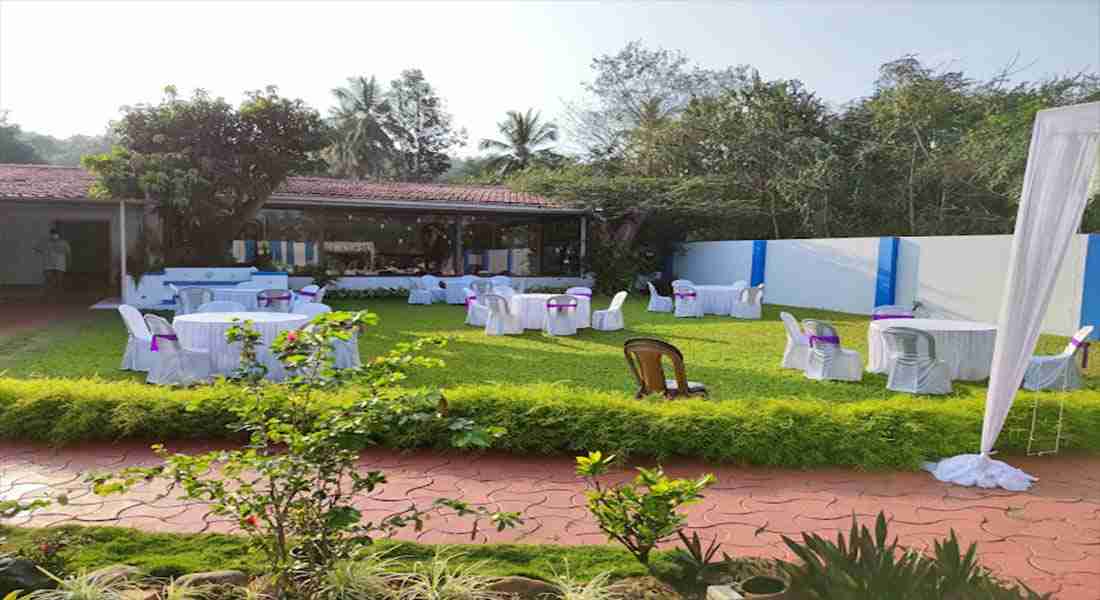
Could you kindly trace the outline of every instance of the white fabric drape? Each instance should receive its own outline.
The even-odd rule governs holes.
[[[1055,280],[1073,236],[1078,230],[1086,203],[1089,183],[1095,168],[1100,137],[1100,102],[1039,111],[1033,130],[1002,304],[983,424],[981,454],[956,456],[926,467],[939,479],[964,485],[1022,490],[1029,488],[1035,478],[1002,462],[990,458],[1038,339],[1041,325],[1051,298]]]

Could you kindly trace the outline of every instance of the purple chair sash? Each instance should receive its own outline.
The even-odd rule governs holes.
[[[178,336],[173,334],[153,334],[150,349],[153,352],[159,352],[158,338],[161,339],[173,341],[178,341]]]
[[[696,298],[697,294],[693,292],[689,292],[681,293],[678,292],[673,295],[678,298]]]
[[[307,296],[312,298],[317,296],[317,292],[312,292],[303,290],[298,292],[299,295]]]
[[[873,321],[879,320],[894,319],[911,319],[916,318],[912,315],[873,315],[872,318]]]
[[[830,344],[840,345],[840,340],[838,336],[818,336],[810,335],[809,338],[809,343],[812,348],[815,344],[815,342],[820,342]]]
[[[475,296],[467,296],[465,299],[465,305],[467,309],[468,310],[471,304],[475,303],[477,299],[477,298],[476,294]]]
[[[545,306],[549,309],[554,309],[558,311],[565,309],[575,309],[577,305],[573,304],[561,304],[548,302]]]
[[[1087,341],[1079,340],[1075,338],[1071,338],[1070,343],[1072,345],[1076,348],[1077,348],[1088,343]]]
[[[259,298],[259,303],[264,306],[270,306],[271,302],[277,300],[292,300],[292,296],[289,294],[284,295],[265,297]]]
[[[591,299],[593,294],[589,293],[571,293],[573,294],[568,294],[570,295],[579,297],[583,297]]]

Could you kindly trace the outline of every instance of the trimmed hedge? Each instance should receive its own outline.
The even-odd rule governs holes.
[[[981,398],[946,398],[912,397],[837,403],[802,399],[716,402],[699,399],[671,401],[635,400],[622,395],[550,384],[514,385],[459,385],[445,391],[452,413],[508,429],[497,445],[503,450],[526,454],[571,454],[596,449],[625,455],[662,458],[685,456],[717,461],[793,467],[852,466],[867,468],[917,468],[922,461],[977,450],[980,442],[983,402]],[[0,438],[61,444],[125,438],[150,440],[223,439],[236,435],[227,428],[230,417],[221,407],[240,392],[230,384],[181,391],[136,383],[64,379],[0,380]],[[1040,421],[1053,430],[1060,399],[1066,402],[1063,448],[1100,452],[1100,393],[1088,390],[1067,394],[1042,394]],[[998,445],[1003,452],[1018,452],[1026,448],[1033,400],[1021,398],[1012,409]],[[385,442],[400,448],[446,446],[448,432],[435,428],[410,429]],[[347,402],[356,394],[351,389],[327,397],[326,401]]]

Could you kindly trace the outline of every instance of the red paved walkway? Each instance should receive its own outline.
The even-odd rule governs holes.
[[[925,547],[953,527],[964,542],[978,542],[982,562],[1006,578],[1017,578],[1041,591],[1053,591],[1063,600],[1100,600],[1100,457],[1054,457],[1011,460],[1042,479],[1030,493],[965,488],[938,483],[925,473],[865,473],[838,469],[799,471],[710,465],[678,460],[665,466],[675,476],[692,476],[708,470],[719,478],[703,502],[690,508],[691,522],[705,540],[717,535],[727,554],[790,557],[779,536],[810,530],[827,535],[849,527],[852,513],[867,519],[884,509],[892,519],[891,531],[907,546]],[[527,521],[520,529],[506,532],[478,531],[474,541],[578,544],[606,542],[584,509],[583,486],[574,475],[572,461],[566,458],[529,458],[498,455],[401,454],[378,449],[365,457],[364,467],[384,469],[391,482],[360,502],[368,518],[377,518],[416,501],[423,507],[442,494],[506,510],[522,510]],[[56,493],[69,493],[71,503],[38,513],[28,523],[43,526],[67,523],[126,525],[153,531],[231,531],[234,524],[210,518],[203,506],[158,497],[158,489],[146,487],[123,497],[97,498],[81,482],[83,472],[156,462],[145,447],[134,444],[71,448],[60,452],[27,446],[0,445],[0,498],[34,494],[49,486]],[[470,543],[470,521],[437,518],[428,522],[424,533],[403,536],[427,542]]]

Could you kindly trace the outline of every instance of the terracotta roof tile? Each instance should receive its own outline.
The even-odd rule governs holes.
[[[361,200],[365,206],[375,202],[411,202],[464,204],[542,208],[565,208],[563,204],[540,196],[513,191],[504,186],[484,186],[388,182],[382,183],[315,177],[291,177],[273,198],[328,198],[346,200]],[[0,164],[0,199],[86,200],[93,177],[83,169],[78,167]]]

